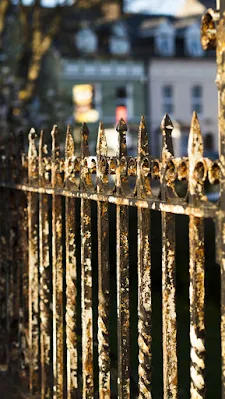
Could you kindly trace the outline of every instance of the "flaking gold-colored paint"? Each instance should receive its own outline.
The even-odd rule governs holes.
[[[150,210],[139,208],[137,213],[138,219],[138,339],[139,353],[138,357],[139,363],[138,367],[139,389],[139,399],[151,399],[151,345],[151,323],[152,311],[151,288],[151,255],[150,232]],[[148,137],[144,118],[142,117],[141,122],[139,127],[138,144],[137,171],[137,193],[138,197],[145,198],[151,191],[149,179],[147,174],[142,175],[142,169],[143,159],[149,156],[149,150]]]
[[[48,195],[44,194],[39,194],[39,240],[40,262],[40,270],[39,268],[40,276],[40,346],[41,368],[41,399],[52,399],[53,372],[52,344],[52,282],[49,247],[49,236],[50,232],[48,216],[49,211],[48,206]],[[43,132],[41,132],[39,143],[39,184],[45,186],[46,182],[44,177],[46,168],[46,164],[43,161],[43,155],[46,151],[43,142]]]
[[[56,126],[52,133],[52,158],[47,156],[46,147],[40,139],[39,158],[37,153],[35,132],[31,130],[28,157],[24,156],[18,169],[15,154],[0,156],[1,188],[2,192],[27,193],[29,204],[29,230],[32,234],[29,246],[30,265],[35,260],[35,268],[29,276],[29,298],[33,298],[29,328],[33,343],[36,339],[37,325],[32,318],[39,315],[38,303],[32,291],[37,295],[37,285],[39,284],[40,305],[41,379],[42,399],[72,397],[78,393],[77,362],[76,312],[76,265],[75,206],[76,198],[81,198],[82,325],[82,358],[83,398],[93,398],[95,394],[93,374],[93,340],[91,244],[92,238],[92,228],[91,201],[97,201],[98,213],[98,274],[99,284],[98,301],[99,398],[110,398],[109,298],[108,203],[116,204],[117,230],[117,304],[118,326],[118,394],[119,398],[129,398],[133,393],[130,388],[129,329],[129,244],[128,224],[129,206],[138,207],[138,296],[139,398],[151,398],[151,271],[150,210],[162,211],[163,250],[162,257],[163,282],[163,341],[164,363],[164,398],[177,398],[178,383],[177,376],[175,286],[175,265],[174,214],[189,215],[194,221],[190,231],[198,229],[197,220],[202,221],[204,217],[216,217],[219,225],[219,240],[222,280],[224,275],[224,216],[222,196],[220,204],[210,204],[204,194],[204,181],[208,178],[211,184],[218,183],[224,186],[225,158],[222,153],[218,162],[203,157],[202,139],[197,116],[193,115],[189,144],[189,158],[175,158],[172,149],[172,123],[167,114],[161,124],[163,136],[162,161],[152,158],[149,152],[145,121],[141,119],[139,130],[137,157],[128,157],[126,147],[126,124],[122,119],[117,126],[118,148],[116,157],[107,157],[107,145],[103,125],[100,123],[97,150],[97,160],[89,155],[87,126],[83,125],[81,131],[81,157],[74,156],[74,143],[71,131],[68,127],[65,158],[60,158]],[[191,396],[202,398],[204,359],[204,340],[193,322],[190,331],[191,347]],[[194,269],[190,292],[191,310],[196,320],[201,320],[193,302],[196,295],[201,307],[203,299],[202,276]],[[10,267],[8,266],[10,290],[7,300],[9,305],[8,320],[18,313],[18,285],[13,283]],[[15,238],[14,221],[12,221],[2,243],[3,248],[9,244],[5,251],[6,264],[12,265]],[[63,234],[62,229],[63,216],[62,197],[66,199],[66,270],[62,263]],[[52,277],[50,271],[49,246],[48,197],[52,198]],[[188,181],[188,192],[186,198],[179,198],[174,185],[177,179]],[[160,179],[160,198],[153,195],[150,182],[155,179]],[[51,342],[51,276],[53,285],[53,346]],[[222,303],[221,318],[222,355],[224,357],[224,308]],[[196,246],[191,255],[199,265],[204,255]],[[34,352],[32,372],[40,360],[38,352]],[[116,177],[115,187],[109,187],[109,175]],[[12,204],[13,219],[17,220],[16,206]],[[39,255],[40,259],[39,265],[31,254]],[[20,331],[26,330],[26,319],[23,326],[19,326]],[[21,349],[26,340],[21,333]],[[134,182],[136,176],[135,188],[129,186],[129,181]],[[50,379],[54,367],[54,384]],[[66,315],[64,307],[64,294],[66,298]],[[36,273],[39,266],[40,282]],[[202,292],[195,291],[197,284]],[[66,276],[66,292],[63,291]],[[26,283],[23,289],[26,297]],[[38,197],[39,201],[39,221],[38,216]],[[53,348],[53,360],[50,354]],[[223,125],[220,121],[220,131]],[[223,366],[223,380],[225,374]],[[221,101],[225,99],[222,94]]]
[[[110,357],[109,334],[109,306],[110,284],[109,257],[109,231],[108,208],[108,202],[97,202],[98,222],[98,302],[98,338],[99,370],[99,399],[110,399]],[[100,123],[98,132],[97,153],[97,192],[99,193],[103,191],[108,181],[107,175],[105,176],[104,164],[102,161],[107,155],[107,143],[104,128],[102,123]]]
[[[62,257],[62,204],[61,197],[57,195],[53,195],[52,198],[52,273],[53,295],[53,399],[63,399],[64,395],[64,359],[65,355],[64,340],[64,320],[63,297],[63,273],[64,275]],[[58,131],[55,125],[51,133],[52,137],[52,186],[55,187],[61,183],[59,172],[60,163],[59,162]]]
[[[39,336],[40,332],[39,317],[39,261],[38,256],[39,252],[38,243],[38,194],[29,192],[28,195],[28,236],[29,258],[29,269],[28,273],[29,277],[29,346],[30,350],[29,354],[30,364],[30,382],[29,384],[31,395],[40,392],[40,357]],[[30,184],[36,184],[38,175],[38,164],[36,144],[36,133],[32,128],[29,134],[28,165],[28,180]]]
[[[91,242],[92,244],[91,233],[91,201],[88,199],[81,199],[81,296],[82,318],[82,370],[83,390],[82,399],[92,399],[94,396],[94,385],[93,362],[93,325],[92,302],[92,267],[91,263],[92,251]],[[88,139],[89,131],[85,123],[81,128],[81,187],[83,190],[91,184],[90,174],[88,177],[87,175],[87,163],[86,159],[89,155]]]
[[[190,256],[190,325],[191,358],[191,399],[195,399],[196,397],[203,398],[205,397],[205,388],[204,371],[205,367],[204,363],[205,351],[204,336],[205,338],[204,313],[204,299],[205,295],[204,280],[204,222],[202,219],[190,216],[189,223]]]
[[[162,225],[162,318],[163,340],[163,373],[164,399],[177,399],[178,395],[178,376],[177,353],[177,337],[176,316],[175,293],[176,295],[175,284],[175,220],[174,215],[162,211],[161,215]],[[170,165],[174,165],[173,160],[174,156],[173,151],[173,147],[171,135],[173,127],[172,123],[168,115],[165,115],[161,123],[162,137],[162,156],[161,187],[161,196],[163,200],[168,200],[170,195],[176,197],[173,177],[168,173]]]
[[[116,219],[117,261],[117,324],[118,346],[118,397],[122,399],[130,399],[130,375],[129,352],[129,329],[130,325],[129,304],[129,247],[128,236],[129,208],[125,206],[116,205]],[[117,152],[118,162],[116,172],[116,191],[118,195],[125,194],[128,188],[128,180],[127,176],[121,176],[120,159],[127,155],[126,138],[127,125],[123,119],[121,119],[116,129],[118,133],[118,147]]]

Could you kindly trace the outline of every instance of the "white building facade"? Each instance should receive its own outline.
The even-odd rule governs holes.
[[[218,132],[217,121],[218,103],[217,88],[215,83],[216,73],[216,64],[214,59],[190,59],[192,58],[182,59],[166,59],[151,59],[149,66],[149,104],[150,128],[152,149],[155,153],[159,152],[161,143],[160,142],[159,127],[163,114],[168,113],[174,123],[174,150],[176,156],[186,155],[187,151],[187,143],[190,123],[194,109],[198,114],[205,143],[206,151],[216,151],[218,147]]]

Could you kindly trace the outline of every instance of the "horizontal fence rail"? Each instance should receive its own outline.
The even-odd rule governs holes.
[[[152,267],[151,210],[161,211],[162,247],[162,310],[163,386],[164,398],[178,398],[178,372],[176,286],[175,282],[176,264],[175,214],[189,216],[190,338],[190,399],[204,398],[206,386],[205,374],[204,269],[204,218],[213,218],[220,237],[224,212],[220,199],[215,203],[210,202],[205,191],[205,183],[219,186],[223,174],[222,159],[214,160],[204,157],[202,136],[197,116],[194,112],[191,124],[188,148],[188,157],[179,158],[174,156],[172,138],[173,125],[167,114],[161,123],[162,139],[161,159],[151,157],[145,121],[142,116],[138,132],[137,157],[127,155],[126,136],[127,124],[121,119],[116,129],[118,148],[115,156],[109,157],[103,123],[99,125],[96,156],[90,156],[88,142],[89,131],[86,123],[81,126],[81,156],[75,156],[75,147],[71,128],[67,129],[65,144],[65,156],[60,153],[59,133],[56,125],[52,131],[52,148],[50,152],[45,144],[45,135],[41,132],[39,139],[34,130],[30,130],[28,154],[25,153],[20,138],[12,137],[7,148],[2,147],[0,160],[1,220],[0,260],[1,276],[1,339],[2,367],[11,370],[14,362],[25,382],[28,377],[31,395],[38,395],[42,398],[113,398],[113,372],[117,380],[116,395],[120,398],[152,398],[152,290],[151,271]],[[130,269],[129,215],[131,207],[137,208],[137,284],[138,389],[135,395],[132,387],[131,362],[132,348],[130,342],[132,316],[131,312]],[[109,204],[116,204],[116,288],[112,289],[109,251],[110,221]],[[110,307],[115,296],[117,305],[116,339],[117,349],[117,360],[116,373],[113,369],[111,355],[112,335]],[[97,271],[93,262],[95,252],[93,232],[93,203],[97,203],[97,250],[98,266]],[[16,335],[12,341],[4,342],[5,331],[11,336],[13,320],[18,320]],[[217,259],[219,264],[223,263],[220,241],[217,236]],[[186,188],[185,194],[181,194],[179,188],[180,181]],[[13,342],[17,349],[16,355],[12,353]],[[96,274],[98,282],[98,293],[94,281]],[[15,235],[19,237],[18,243],[14,239]],[[97,306],[97,317],[94,310]]]

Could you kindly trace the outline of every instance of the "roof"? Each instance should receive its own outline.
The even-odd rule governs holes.
[[[203,13],[206,9],[211,8],[216,8],[216,0],[172,0],[174,1],[168,0],[152,0],[147,2],[146,0],[127,0],[126,5],[126,11],[129,12],[139,13],[139,12],[151,15],[158,14],[170,15],[177,16],[182,16],[199,15]]]

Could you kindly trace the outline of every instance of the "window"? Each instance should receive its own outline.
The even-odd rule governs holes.
[[[127,92],[126,87],[122,86],[121,87],[117,87],[116,92],[116,105],[127,105]]]
[[[162,91],[162,97],[163,113],[166,114],[166,113],[172,115],[174,111],[173,96],[173,87],[170,85],[165,85],[167,86],[163,86]]]
[[[112,54],[124,55],[129,53],[130,51],[130,43],[127,37],[120,37],[112,36],[109,41],[109,49]]]
[[[96,50],[97,52],[98,41],[97,37],[95,33],[95,32],[88,28],[83,28],[85,29],[82,29],[76,34],[75,39],[76,46],[78,50],[84,53],[94,53]]]
[[[204,54],[203,50],[201,46],[200,35],[200,26],[198,23],[192,25],[188,28],[187,29],[185,33],[185,46],[187,54],[191,56],[198,57],[202,56]]]
[[[191,104],[192,110],[191,108],[192,114],[195,110],[197,113],[197,114],[201,115],[203,111],[202,96],[202,88],[200,85],[196,85],[192,87],[192,91],[191,95],[192,97]]]
[[[167,22],[163,22],[157,29],[155,33],[156,43],[156,49],[159,54],[163,56],[173,56],[175,51],[175,39],[174,28],[171,23]]]
[[[174,54],[174,41],[172,36],[164,33],[162,33],[158,36],[157,41],[157,47],[160,54],[166,56],[170,56]]]

